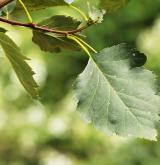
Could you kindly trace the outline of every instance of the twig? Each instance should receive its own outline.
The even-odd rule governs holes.
[[[0,0],[0,9],[8,4],[14,0]]]
[[[0,17],[0,22],[3,22],[8,24],[13,25],[19,26],[26,27],[30,28],[34,30],[41,30],[39,31],[54,33],[66,35],[70,34],[74,34],[82,31],[92,25],[96,23],[97,22],[92,21],[86,25],[85,25],[80,28],[72,30],[65,31],[56,29],[51,29],[47,27],[43,27],[38,25],[34,23],[24,23],[16,21],[5,19],[7,18]]]

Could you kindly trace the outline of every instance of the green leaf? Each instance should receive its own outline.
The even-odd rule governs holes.
[[[0,32],[4,32],[3,33],[7,32],[7,30],[1,27],[0,28]]]
[[[98,10],[99,6],[98,8],[99,4],[99,0],[89,0],[85,1],[79,0],[74,1],[72,4],[72,5],[76,6],[78,8],[83,11],[86,15],[89,15],[90,10]]]
[[[40,50],[51,52],[58,52],[62,49],[60,48],[71,50],[80,50],[79,46],[75,43],[65,37],[63,36],[65,35],[58,35],[51,33],[45,33],[38,31],[33,31],[33,39],[32,37],[33,42],[37,44],[42,49]],[[52,28],[60,30],[70,30],[77,29],[80,24],[80,22],[76,20],[71,17],[69,17],[58,15],[60,16],[54,16],[39,23],[40,26],[45,26],[49,28]]]
[[[41,9],[49,7],[64,5],[68,5],[67,4],[64,0],[23,0],[23,2],[29,11],[30,10],[34,10]],[[17,4],[17,9],[22,9],[21,5],[18,3]]]
[[[101,7],[107,11],[108,12],[113,12],[119,9],[126,4],[129,0],[100,0]]]
[[[29,94],[34,98],[37,99],[38,97],[38,93],[36,89],[38,86],[33,77],[34,73],[30,67],[30,66],[24,61],[29,59],[24,56],[23,56],[20,50],[16,44],[6,35],[4,33],[0,32],[0,43],[7,57],[12,65],[12,66],[16,73],[21,83]]]
[[[78,101],[78,110],[81,114],[83,118],[89,122],[92,122],[94,126],[109,135],[116,134],[120,136],[130,136],[156,140],[157,132],[155,128],[159,118],[160,97],[156,95],[155,75],[152,74],[152,72],[141,67],[146,61],[146,57],[141,53],[130,47],[125,44],[121,44],[103,50],[99,53],[92,56],[92,60],[90,60],[86,68],[82,74],[78,77],[76,84],[76,93]]]
[[[42,51],[49,52],[54,53],[52,52],[58,53],[62,50],[60,49],[65,49],[74,51],[78,51],[80,50],[79,46],[68,39],[64,37],[56,37],[56,35],[52,34],[53,35],[49,34],[44,34],[43,32],[33,31],[33,36],[32,41],[39,46]]]
[[[44,26],[45,26],[49,28],[52,28],[60,30],[73,30],[77,28],[80,24],[81,22],[69,16],[61,15],[57,15],[53,16],[49,18],[44,20],[37,25]]]

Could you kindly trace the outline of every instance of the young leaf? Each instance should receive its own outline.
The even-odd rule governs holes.
[[[88,122],[92,122],[95,127],[103,131],[108,134],[116,134],[120,136],[130,136],[156,140],[157,132],[155,127],[159,119],[160,105],[160,97],[155,94],[155,76],[149,71],[141,67],[146,61],[146,57],[141,53],[130,47],[125,44],[121,44],[116,46],[102,50],[100,53],[93,55],[84,71],[77,80],[76,85],[76,93],[78,101],[78,110],[82,115]]]
[[[8,36],[1,32],[0,33],[0,43],[6,55],[13,67],[21,83],[29,94],[34,98],[36,99],[38,98],[38,94],[36,89],[38,86],[33,77],[34,73],[30,67],[30,66],[24,61],[29,59],[24,56],[23,56],[20,50],[17,46]]]
[[[32,37],[33,42],[37,44],[41,49],[41,50],[45,51],[54,52],[58,52],[62,49],[61,48],[65,49],[74,50],[80,50],[79,46],[78,45],[74,43],[70,40],[63,36],[50,33],[45,33],[37,31],[33,31],[33,39]],[[40,26],[45,26],[49,28],[55,28],[59,30],[72,30],[78,28],[78,27],[80,24],[80,22],[76,20],[71,17],[68,17],[60,15],[58,16],[54,16],[39,23]]]

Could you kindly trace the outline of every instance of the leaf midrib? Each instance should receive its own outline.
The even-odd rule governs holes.
[[[137,118],[129,107],[128,108],[125,102],[124,102],[118,94],[117,92],[106,77],[106,76],[103,75],[108,75],[102,71],[97,63],[91,55],[90,57],[91,59],[94,63],[99,72],[101,73],[104,78],[105,76],[105,79],[111,88],[118,97],[119,99],[126,108],[128,111],[128,113],[129,111],[131,115],[136,119],[137,123],[139,123],[141,126],[141,122],[140,124],[139,119],[137,119]],[[125,125],[127,124],[124,123],[124,127],[126,133],[126,126]],[[125,113],[124,119],[127,117],[125,117],[126,115],[126,113]],[[124,120],[124,121],[125,123],[125,120]]]

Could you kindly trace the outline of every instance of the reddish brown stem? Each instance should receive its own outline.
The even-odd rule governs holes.
[[[66,35],[70,34],[74,34],[80,32],[90,26],[96,22],[91,22],[91,23],[84,26],[80,28],[72,30],[66,31],[55,29],[51,29],[47,27],[43,27],[38,25],[34,23],[24,23],[16,21],[5,19],[7,18],[0,17],[0,22],[9,23],[7,24],[19,26],[26,27],[30,28],[34,30],[41,30],[39,31],[54,33]]]
[[[8,4],[14,0],[0,0],[0,9]]]

